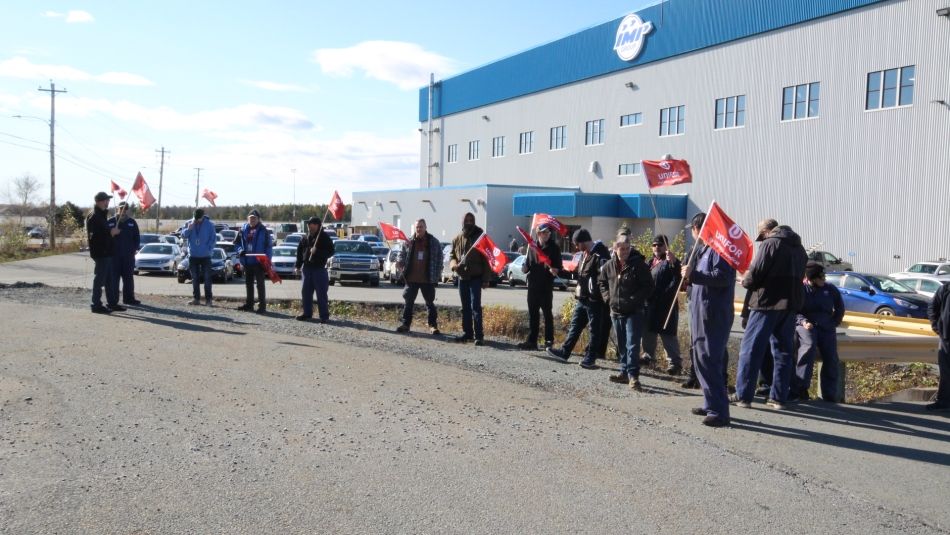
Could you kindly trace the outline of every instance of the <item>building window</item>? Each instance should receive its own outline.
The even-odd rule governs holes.
[[[566,126],[551,127],[550,134],[550,150],[558,150],[566,148]]]
[[[814,83],[785,87],[783,91],[782,121],[796,120],[817,117],[819,113],[820,81]]]
[[[469,141],[468,156],[468,160],[472,161],[473,160],[478,160],[480,152],[479,140]]]
[[[456,163],[458,160],[458,149],[457,144],[452,144],[448,146],[447,159],[448,163]]]
[[[745,112],[745,95],[740,95],[715,100],[715,129],[724,129],[742,127],[744,126]]]
[[[632,114],[624,115],[620,116],[620,127],[633,126],[642,124],[642,113],[634,113]]]
[[[641,163],[626,163],[624,164],[620,164],[618,168],[618,175],[622,176],[641,175]]]
[[[533,152],[533,131],[529,131],[527,132],[522,132],[519,137],[519,154],[529,154]]]
[[[915,77],[915,66],[906,66],[906,67],[870,72],[867,77],[866,110],[871,110],[911,105],[913,100]]]
[[[685,105],[661,109],[660,118],[660,136],[667,136],[685,134]]]
[[[588,121],[586,124],[585,146],[600,145],[604,143],[604,127],[605,119],[597,119],[599,120]]]
[[[495,158],[503,157],[505,154],[505,137],[503,136],[493,137],[492,150],[492,157]]]

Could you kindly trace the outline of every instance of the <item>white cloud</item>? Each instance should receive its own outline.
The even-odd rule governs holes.
[[[267,81],[243,80],[240,83],[253,87],[269,91],[282,92],[311,92],[311,90],[299,85],[293,84],[289,84]]]
[[[85,11],[79,10],[70,10],[66,17],[66,23],[82,23],[93,22],[94,20],[93,16],[89,13]]]
[[[435,53],[427,51],[417,44],[397,41],[365,41],[348,48],[328,49],[320,49],[313,52],[313,61],[320,65],[322,71],[330,76],[347,77],[352,76],[355,71],[362,71],[366,77],[392,83],[404,90],[414,90],[428,83],[430,73],[437,73],[441,78],[457,68],[453,60]]]
[[[55,11],[45,11],[42,16],[49,18],[64,18],[66,23],[83,23],[92,22],[96,19],[89,13],[81,10],[71,10],[66,13],[57,12]]]
[[[36,64],[23,57],[15,57],[0,62],[0,76],[27,79],[53,79],[57,81],[69,80],[74,81],[94,81],[106,84],[140,86],[150,86],[155,84],[141,75],[121,72],[108,72],[103,74],[95,75],[69,66],[61,65]]]

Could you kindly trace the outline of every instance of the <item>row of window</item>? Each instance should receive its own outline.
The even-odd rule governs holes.
[[[915,82],[915,65],[903,67],[868,73],[866,90],[865,111],[912,105]],[[818,117],[820,106],[820,81],[783,87],[782,98],[781,121],[793,121]],[[736,95],[715,100],[714,130],[745,127],[746,95]],[[659,136],[664,137],[684,134],[686,123],[686,105],[660,109]],[[605,119],[586,121],[585,136],[585,147],[605,144]],[[549,150],[561,150],[567,147],[567,125],[562,125],[550,128]],[[529,154],[534,152],[534,131],[526,131],[519,135],[519,154]],[[492,158],[505,157],[505,136],[494,137],[492,144]],[[642,124],[642,112],[620,116],[620,128]],[[468,160],[476,160],[480,157],[478,140],[469,141]],[[448,145],[447,161],[452,164],[458,161],[457,144]],[[619,174],[623,175],[639,173],[625,172],[640,164],[621,164]]]

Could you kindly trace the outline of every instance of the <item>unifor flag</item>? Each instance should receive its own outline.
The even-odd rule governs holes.
[[[551,265],[551,259],[546,256],[540,249],[533,238],[519,226],[516,226],[517,231],[522,235],[529,247],[535,254],[539,262],[540,262],[549,266]]]
[[[642,160],[641,162],[642,168],[648,184],[649,189],[680,184],[691,183],[692,179],[691,171],[687,160],[665,159],[660,161]]]
[[[143,211],[147,211],[151,205],[153,205],[156,201],[149,188],[141,172],[139,172],[133,184],[131,191],[138,199],[141,207]]]
[[[126,195],[127,195],[127,191],[122,188],[116,183],[114,181],[110,181],[111,183],[111,192],[118,194],[121,199],[125,199]]]
[[[206,199],[212,205],[210,206],[216,207],[215,201],[217,197],[216,193],[209,189],[205,188],[202,193],[202,197]]]
[[[379,221],[379,225],[384,237],[388,241],[395,241],[400,240],[405,241],[409,241],[403,231],[397,227]]]
[[[282,279],[276,272],[274,269],[270,259],[267,255],[258,253],[259,254],[247,254],[246,256],[255,258],[261,265],[264,270],[266,276],[274,283],[282,283]]]
[[[551,227],[553,227],[557,234],[563,237],[567,236],[569,228],[554,217],[547,214],[539,213],[535,213],[532,220],[531,229],[535,229],[538,225],[545,224]]]
[[[507,262],[507,258],[505,254],[493,241],[486,233],[482,233],[480,237],[475,242],[472,247],[477,250],[485,257],[492,269],[496,274],[500,274]]]
[[[710,207],[702,227],[699,233],[699,237],[727,262],[739,272],[745,272],[751,263],[753,252],[753,242],[749,235],[724,212],[714,200]]]
[[[333,215],[334,219],[338,221],[341,221],[345,213],[345,206],[342,201],[337,191],[335,191],[328,206],[328,210],[331,215]]]

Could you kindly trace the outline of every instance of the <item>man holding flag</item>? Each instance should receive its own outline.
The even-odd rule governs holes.
[[[734,318],[734,303],[736,269],[709,243],[700,242],[716,225],[709,225],[706,213],[700,212],[693,217],[689,225],[695,244],[688,264],[682,267],[682,278],[689,283],[688,296],[692,345],[697,376],[701,384],[704,397],[704,406],[692,409],[693,414],[705,416],[702,424],[713,427],[721,427],[730,424],[728,392],[726,386],[724,359],[726,354],[726,346]],[[713,202],[711,210],[719,214],[718,206]]]
[[[553,281],[562,268],[562,262],[560,248],[552,237],[552,226],[548,223],[540,223],[537,229],[537,241],[533,240],[519,226],[518,230],[525,239],[528,245],[527,257],[522,265],[522,271],[527,274],[527,301],[529,316],[529,334],[527,340],[518,344],[517,348],[537,350],[540,324],[540,314],[544,315],[544,348],[553,347],[554,342],[553,321]]]
[[[755,385],[766,349],[767,343],[771,346],[774,363],[772,384],[767,404],[770,408],[780,410],[785,408],[794,369],[793,350],[796,316],[804,301],[804,289],[802,285],[807,261],[807,254],[798,235],[788,226],[780,226],[775,219],[765,219],[758,224],[756,241],[762,242],[759,251],[742,280],[742,284],[751,294],[749,301],[750,312],[744,336],[742,340],[737,370],[735,402],[738,406],[749,407],[755,394]]]
[[[257,312],[262,314],[266,312],[265,267],[272,255],[272,246],[271,239],[265,227],[260,220],[260,212],[255,208],[248,214],[247,222],[242,228],[234,242],[245,267],[246,303],[237,309],[244,311],[254,311],[254,287],[256,282],[258,298]],[[258,257],[263,254],[263,258]]]
[[[487,287],[492,269],[482,253],[471,250],[485,231],[476,225],[474,213],[466,213],[463,217],[462,230],[453,240],[449,261],[450,269],[458,276],[458,286],[462,308],[462,322],[463,334],[453,340],[462,343],[474,340],[474,345],[479,346],[483,345],[483,325],[481,299],[482,288]]]
[[[335,248],[332,240],[322,229],[322,222],[319,217],[313,216],[307,220],[308,234],[299,242],[296,253],[295,272],[302,277],[302,313],[294,318],[299,321],[309,321],[313,316],[313,297],[316,292],[320,323],[326,323],[329,319],[328,293],[329,281],[326,266],[327,260],[335,254]]]

